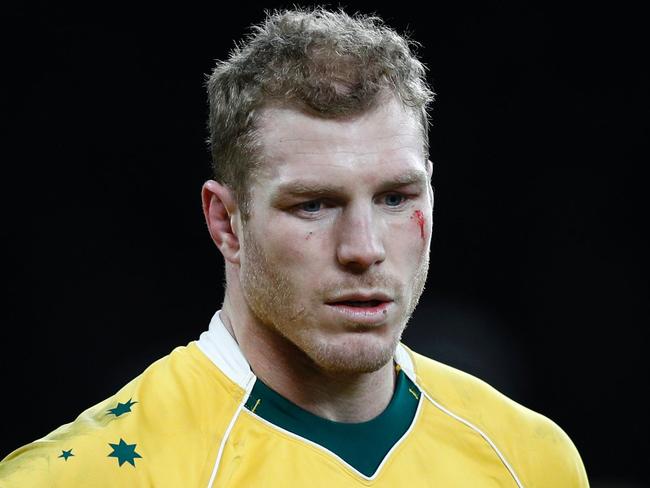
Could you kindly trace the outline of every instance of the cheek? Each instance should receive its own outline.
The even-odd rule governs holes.
[[[387,242],[391,242],[402,250],[402,252],[408,252],[412,254],[418,254],[428,247],[427,245],[430,233],[430,227],[426,213],[419,209],[413,209],[410,214],[407,214],[392,222],[389,228]]]
[[[267,251],[267,256],[270,262],[286,270],[291,270],[295,267],[298,272],[307,265],[314,261],[314,254],[318,249],[322,249],[319,243],[319,235],[314,231],[295,230],[288,228],[269,228],[260,238],[263,245]]]
[[[384,243],[393,260],[403,262],[406,264],[414,261],[427,247],[427,240],[429,231],[427,226],[426,219],[423,212],[415,210],[410,215],[406,215],[392,222],[389,226],[385,235]]]

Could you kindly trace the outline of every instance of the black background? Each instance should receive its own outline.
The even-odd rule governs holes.
[[[427,288],[404,339],[412,348],[481,377],[517,401],[553,419],[569,434],[581,453],[593,487],[640,486],[646,479],[647,438],[646,364],[648,313],[646,179],[641,146],[647,137],[647,51],[643,49],[643,14],[624,6],[564,5],[491,2],[418,6],[401,1],[389,6],[358,2],[344,4],[348,11],[376,12],[398,31],[407,31],[423,45],[418,49],[437,95],[430,134],[436,196],[430,273]],[[116,391],[152,361],[197,338],[222,300],[222,261],[205,228],[200,205],[200,185],[210,177],[204,77],[266,9],[291,4],[250,2],[235,6],[177,4],[172,7],[120,5],[74,8],[43,2],[33,7],[14,7],[3,15],[2,168],[4,275],[8,289],[3,307],[0,362],[2,381],[0,456],[45,434]]]

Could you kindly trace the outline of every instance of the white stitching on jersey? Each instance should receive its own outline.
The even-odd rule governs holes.
[[[245,393],[223,436],[212,472],[206,488],[211,488],[216,477],[218,469],[226,443],[233,428],[241,412],[244,408],[245,404],[249,397],[256,379],[255,375],[251,373],[246,384]]]
[[[415,363],[411,356],[411,352],[404,347],[404,351],[410,361],[411,369],[405,372],[422,393],[433,405],[478,433],[490,445],[509,472],[517,484],[518,488],[524,488],[524,486],[519,479],[512,467],[491,439],[481,430],[470,422],[453,413],[434,400],[418,382],[415,367]]]
[[[520,481],[512,467],[491,439],[481,430],[470,422],[455,414],[434,400],[426,391],[426,390],[418,385],[424,396],[438,408],[455,419],[477,432],[492,448],[496,453],[511,475],[519,488],[524,488],[523,484]]]

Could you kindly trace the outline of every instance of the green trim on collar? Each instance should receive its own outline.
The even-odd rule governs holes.
[[[394,394],[388,406],[380,415],[369,421],[360,423],[343,423],[328,420],[308,412],[272,390],[258,378],[255,383],[245,407],[257,415],[275,425],[318,444],[334,453],[369,478],[377,469],[388,452],[409,428],[415,416],[421,392],[407,376],[400,370],[398,375]]]

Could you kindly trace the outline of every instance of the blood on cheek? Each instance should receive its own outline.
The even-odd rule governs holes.
[[[419,227],[421,239],[424,240],[425,238],[425,220],[423,212],[420,210],[414,210],[412,215],[411,216],[411,220],[414,220],[418,226]]]

